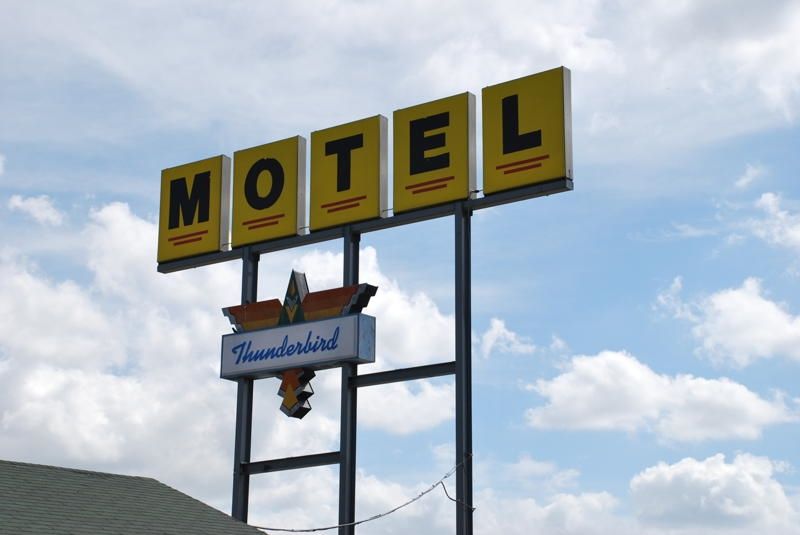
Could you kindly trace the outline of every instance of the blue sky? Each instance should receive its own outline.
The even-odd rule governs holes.
[[[483,2],[197,2],[186,3],[57,2],[5,3],[0,29],[0,226],[0,458],[151,476],[228,512],[236,387],[218,378],[219,337],[230,329],[219,309],[239,301],[238,262],[167,275],[156,273],[156,225],[160,169],[237,150],[424,102],[563,65],[572,69],[575,191],[478,212],[473,221],[473,321],[476,532],[520,534],[625,533],[667,534],[798,533],[800,510],[798,375],[800,363],[800,167],[798,117],[800,110],[800,9],[795,2]],[[361,279],[381,287],[368,310],[378,318],[378,359],[369,371],[451,360],[453,349],[452,220],[443,219],[363,236]],[[358,518],[391,509],[442,476],[454,463],[453,382],[439,379],[363,390],[360,394]],[[257,383],[253,459],[329,451],[338,445],[338,372],[324,372],[314,380],[313,411],[302,421],[291,421],[278,412],[277,380]],[[336,522],[337,470],[322,468],[252,479],[251,523],[310,528]],[[260,298],[281,297],[291,268],[306,270],[312,291],[340,284],[339,242],[262,257]],[[438,490],[405,510],[359,529],[364,533],[443,533],[454,523],[454,506]]]

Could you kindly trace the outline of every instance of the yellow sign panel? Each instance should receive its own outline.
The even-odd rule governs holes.
[[[305,224],[305,165],[306,143],[304,137],[296,136],[292,138],[234,152],[232,243],[234,247],[297,234]]]
[[[398,213],[423,207],[466,198],[476,189],[475,178],[475,96],[469,92],[395,111],[394,116],[394,163],[394,212]]]
[[[387,170],[387,119],[380,115],[311,133],[310,224],[311,231],[378,217],[386,210],[387,200],[386,178]]]
[[[157,261],[162,262],[227,249],[229,244],[230,190],[230,159],[223,155],[163,170],[161,177],[161,188]]]
[[[483,122],[483,150],[484,190],[486,194],[564,177],[572,178],[570,71],[563,67],[484,88],[482,92]]]

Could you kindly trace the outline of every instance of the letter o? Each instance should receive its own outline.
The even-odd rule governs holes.
[[[263,210],[268,208],[275,204],[283,191],[284,181],[284,172],[280,162],[273,158],[264,158],[255,162],[251,167],[246,176],[244,187],[245,198],[249,205],[254,209]],[[260,196],[258,190],[258,181],[261,174],[266,171],[270,173],[272,180],[271,188],[265,197]]]

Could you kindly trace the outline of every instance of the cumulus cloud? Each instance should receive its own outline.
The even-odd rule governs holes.
[[[772,108],[781,111],[787,119],[791,120],[796,117],[800,100],[800,65],[792,58],[792,53],[800,44],[800,36],[796,31],[800,24],[800,12],[796,5],[777,3],[776,10],[782,17],[781,23],[771,27],[779,31],[770,34],[750,35],[740,39],[723,53],[731,58],[736,66],[738,74],[750,79],[756,86]]]
[[[446,421],[452,420],[455,415],[455,389],[452,383],[437,385],[425,380],[412,383],[398,383],[364,388],[359,393],[359,422],[368,427],[382,429],[393,434],[404,435],[426,429],[433,428]]]
[[[551,336],[551,342],[548,347],[548,348],[552,353],[559,354],[564,352],[568,350],[568,344],[562,339],[555,334]]]
[[[657,305],[672,313],[676,318],[686,320],[693,324],[693,334],[700,344],[699,352],[717,362],[730,364],[737,367],[745,367],[760,359],[779,357],[800,360],[800,317],[793,315],[784,304],[768,299],[764,294],[761,281],[755,278],[747,278],[740,287],[725,289],[694,301],[686,302],[681,298],[681,278],[676,278],[669,289],[659,295],[657,299]]]
[[[533,498],[528,491],[507,485],[479,488],[474,495],[476,532],[516,535],[585,535],[613,533],[623,535],[742,535],[756,533],[795,535],[799,534],[796,495],[790,494],[777,478],[788,467],[785,463],[741,452],[729,463],[722,453],[700,460],[688,457],[672,464],[660,462],[641,471],[630,479],[631,512],[627,514],[624,502],[609,492],[553,492],[544,498]],[[293,492],[286,492],[285,484],[275,480],[255,487],[250,496],[260,507],[251,507],[251,523],[260,526],[306,528],[335,524],[336,478],[334,469],[323,468],[300,472],[291,481]],[[367,534],[417,533],[424,535],[452,532],[454,528],[453,504],[438,488],[420,500],[388,516],[360,525],[358,531]],[[358,478],[358,520],[385,512],[416,496],[438,478],[439,474],[431,474],[430,480],[417,483],[401,483],[359,471]],[[533,477],[537,485],[556,470],[555,465],[524,456],[515,464],[490,466],[493,473],[504,472],[516,466],[520,471],[509,475],[517,481]],[[452,478],[445,483],[452,489]]]
[[[0,258],[0,402],[0,451],[4,457],[133,474],[154,476],[224,510],[229,507],[231,418],[235,396],[233,384],[218,379],[218,336],[230,328],[218,308],[238,301],[239,266],[232,263],[167,275],[155,273],[155,225],[136,216],[125,204],[113,203],[92,211],[81,235],[86,251],[87,279],[83,282],[53,279],[21,254],[5,250]],[[381,286],[369,312],[393,318],[379,336],[379,359],[377,370],[452,358],[452,316],[441,313],[425,294],[409,294],[381,271],[374,249],[362,249],[362,278]],[[287,456],[335,449],[338,435],[338,374],[322,371],[315,380],[315,409],[305,418],[302,434],[297,422],[278,415],[273,384],[257,384],[256,399],[260,425],[254,425],[253,458]],[[359,412],[363,425],[403,434],[430,428],[453,417],[453,385],[446,382],[424,381],[363,389]],[[251,522],[275,525],[275,518],[292,518],[292,527],[336,523],[336,471],[325,467],[292,475],[292,488],[306,490],[287,494],[278,474],[252,479]],[[608,493],[564,495],[541,501],[519,499],[516,506],[566,533],[576,532],[610,513],[617,502]],[[438,489],[426,499],[386,519],[363,528],[364,533],[416,532],[427,535],[453,529],[452,503]],[[442,474],[416,483],[401,483],[363,472],[359,474],[359,517],[384,511],[418,494]],[[309,272],[309,283],[316,289],[340,284],[341,255],[312,251],[302,255],[278,259]],[[578,472],[523,455],[507,469],[546,482],[555,490],[574,485]],[[508,533],[522,532],[498,511],[509,504],[487,490],[477,526],[506,526]],[[285,285],[283,278],[268,277],[261,294],[279,295]],[[426,333],[421,317],[438,325]],[[197,459],[203,459],[204,471],[197,472]],[[416,343],[406,333],[420,331]],[[278,416],[263,418],[261,411]]]
[[[635,533],[631,520],[620,517],[616,512],[620,501],[608,492],[584,493],[557,493],[547,498],[537,499],[483,488],[475,493],[474,502],[477,506],[474,516],[475,533],[502,533],[512,535],[551,535],[555,533],[566,535],[602,534],[610,532],[631,535]],[[292,492],[288,494],[282,485],[272,482],[251,493],[255,502],[264,507],[251,507],[251,525],[281,528],[305,528],[336,525],[335,503],[337,498],[335,472],[324,468],[308,476],[308,471],[299,472],[297,478],[292,478]],[[441,488],[437,488],[416,502],[387,516],[359,525],[357,531],[368,535],[413,533],[421,535],[435,535],[454,532],[455,528],[455,504],[447,498]],[[401,483],[359,471],[357,482],[357,519],[363,519],[379,513],[384,513],[417,496],[443,474],[431,474],[430,480],[417,483]],[[444,481],[451,496],[455,493],[453,476]]]
[[[335,469],[324,467],[295,471],[289,480],[279,474],[269,474],[251,479],[251,502],[248,522],[252,525],[270,528],[308,529],[338,524],[338,475]],[[423,535],[452,531],[453,515],[451,503],[438,488],[422,499],[385,517],[359,525],[357,529],[359,533],[370,534],[419,533]],[[408,501],[430,486],[441,474],[431,474],[431,481],[421,481],[417,483],[400,483],[358,470],[356,479],[357,495],[357,520],[368,518],[388,511]]]
[[[105,342],[103,351],[97,351],[97,342],[116,330],[114,318],[108,316],[88,292],[72,281],[54,282],[18,257],[5,253],[0,258],[0,314],[3,320],[0,324],[0,337],[3,353],[9,356],[24,355],[33,363],[48,363],[81,369],[105,368],[125,365],[126,355],[120,338],[110,336]]]
[[[696,227],[696,226],[684,223],[672,223],[673,230],[672,236],[679,238],[698,238],[712,236],[718,232],[715,229],[703,228]]]
[[[574,468],[562,467],[555,461],[541,459],[525,452],[518,455],[514,461],[508,461],[494,457],[490,452],[488,456],[480,455],[475,459],[474,468],[476,482],[480,480],[482,488],[493,489],[502,489],[505,494],[528,495],[539,497],[549,497],[564,492],[564,489],[578,487],[578,480],[581,474],[580,470]],[[452,467],[454,454],[454,444],[448,444],[435,447],[434,452],[446,468]]]
[[[800,533],[795,498],[776,478],[787,466],[783,463],[741,452],[729,463],[721,453],[702,460],[686,458],[673,464],[662,462],[644,469],[630,479],[631,513],[626,513],[621,500],[608,492],[555,492],[544,498],[533,498],[527,493],[486,488],[478,489],[474,496],[476,533],[502,533],[512,535],[585,535],[613,533],[623,535],[742,535],[754,533],[793,535]],[[251,491],[252,500],[261,507],[251,507],[251,523],[259,526],[307,528],[335,524],[336,479],[334,470],[324,468],[300,472],[291,481],[293,492],[287,493],[283,482],[272,481]],[[360,525],[358,531],[367,534],[417,533],[423,535],[453,532],[453,504],[437,489],[411,505],[385,517]],[[407,484],[360,472],[357,481],[359,492],[357,517],[361,519],[390,510],[425,490],[439,475],[431,475],[431,481]],[[553,466],[521,459],[519,465],[530,468],[535,477],[546,474]],[[452,478],[445,481],[452,488]]]
[[[512,535],[547,535],[555,533],[572,535],[585,534],[585,535],[615,533],[625,535],[636,533],[631,523],[615,514],[620,501],[608,492],[572,494],[558,494],[547,500],[496,495],[492,490],[477,493],[476,502],[482,505],[476,513],[476,524],[480,529],[475,531],[483,533],[500,533]]]
[[[508,329],[503,320],[496,318],[491,318],[489,328],[480,336],[480,354],[485,358],[487,358],[496,351],[505,353],[522,354],[532,354],[537,347],[526,338]]]
[[[756,207],[765,213],[761,219],[751,219],[746,225],[754,235],[772,245],[788,249],[795,252],[800,252],[800,214],[790,212],[782,207],[782,196],[769,192],[763,194],[756,203]]]
[[[548,5],[512,1],[424,3],[418,0],[385,2],[367,6],[355,0],[327,4],[312,10],[295,3],[245,6],[201,2],[191,10],[179,5],[162,7],[155,22],[146,10],[90,2],[77,9],[50,4],[49,13],[60,21],[58,29],[42,24],[38,8],[26,5],[16,9],[14,20],[0,21],[2,44],[19,48],[20,54],[8,61],[0,81],[14,80],[17,91],[0,108],[9,131],[25,139],[48,128],[53,139],[86,142],[154,129],[216,127],[270,137],[308,131],[361,116],[468,90],[476,92],[484,86],[563,64],[575,71],[575,134],[595,136],[585,152],[593,158],[620,158],[614,147],[625,146],[624,159],[640,153],[669,158],[671,150],[771,127],[794,119],[800,106],[800,74],[794,52],[798,47],[800,8],[789,0],[771,2],[766,10],[740,0],[735,3],[650,2],[633,4],[622,10],[609,10],[607,3],[570,0]],[[62,106],[39,88],[55,86],[71,91],[102,91],[111,86],[124,88],[117,99],[107,98],[90,108]],[[262,30],[265,21],[281,20],[266,36]],[[204,79],[193,91],[186,91],[185,80]],[[18,106],[22,98],[36,106]],[[44,122],[34,109],[51,119]],[[252,109],[263,110],[254,119]],[[83,128],[75,131],[77,117]]]
[[[60,226],[64,220],[64,214],[55,207],[51,198],[46,195],[34,197],[23,197],[19,195],[13,195],[9,200],[7,204],[8,208],[13,211],[19,211],[31,217],[39,224],[49,226]],[[0,160],[0,167],[2,162]]]
[[[328,467],[295,471],[288,480],[284,474],[270,474],[251,480],[251,502],[249,520],[251,525],[273,528],[306,529],[338,524],[338,475],[336,470]],[[426,535],[451,532],[455,529],[453,502],[447,498],[442,489],[438,487],[410,505],[381,518],[361,524],[357,528],[358,533],[369,535],[415,533]],[[428,479],[402,483],[385,477],[381,477],[359,470],[356,479],[356,520],[362,520],[391,510],[418,496],[445,473],[431,472]],[[444,481],[452,496],[454,480],[452,476]]]
[[[754,182],[762,177],[766,174],[766,170],[763,166],[755,164],[750,164],[748,163],[743,174],[735,181],[735,187],[738,189],[744,189],[751,185]]]
[[[796,419],[778,395],[772,400],[765,399],[740,384],[725,378],[708,379],[685,375],[671,376],[657,373],[631,355],[623,352],[604,351],[595,356],[577,356],[572,358],[561,374],[550,380],[542,379],[527,387],[546,399],[545,405],[529,409],[526,413],[527,424],[537,428],[555,428],[585,430],[615,430],[633,432],[641,430],[655,433],[662,440],[674,442],[691,442],[726,439],[758,439],[766,427]]]
[[[493,463],[479,462],[479,471],[484,479],[487,473],[491,474],[488,478],[490,482],[490,486],[507,489],[513,486],[517,486],[527,492],[544,490],[550,495],[560,493],[565,488],[576,486],[580,474],[579,470],[572,468],[560,469],[556,462],[539,460],[527,454],[523,454],[513,463]]]
[[[645,525],[671,530],[689,530],[693,533],[799,533],[797,513],[784,489],[774,476],[783,469],[783,465],[766,458],[743,453],[736,455],[732,462],[726,462],[724,454],[718,454],[702,460],[687,458],[673,464],[661,463],[646,469],[631,479],[630,488],[638,519]]]
[[[508,466],[508,471],[516,477],[524,478],[535,477],[540,477],[554,473],[556,469],[555,463],[546,461],[539,461],[527,455],[523,455],[517,461]]]
[[[136,229],[143,222],[131,214],[124,205],[111,205],[93,214],[86,231],[88,237],[97,239],[98,248],[86,247],[87,264],[99,266],[107,248],[119,247],[122,254],[102,266],[114,272],[106,276],[150,283],[124,290],[99,282],[104,275],[88,269],[88,283],[52,280],[22,256],[7,251],[0,259],[0,318],[0,363],[0,406],[4,407],[0,419],[0,449],[4,457],[71,466],[85,466],[108,471],[154,475],[221,506],[228,502],[224,492],[229,474],[230,405],[233,401],[233,385],[218,379],[216,350],[226,322],[218,313],[213,276],[198,272],[168,279],[155,273],[155,225],[144,223],[146,231],[119,245],[126,235],[114,235],[114,228]],[[202,458],[205,466],[203,476],[197,473],[190,458]],[[212,269],[233,288],[239,278],[220,276],[227,268]],[[150,247],[149,253],[141,263],[136,252]],[[328,443],[335,434],[321,440]]]
[[[666,311],[678,319],[694,321],[698,321],[693,305],[685,303],[682,299],[681,294],[683,287],[683,278],[679,276],[674,278],[669,288],[657,295],[654,309]]]
[[[475,533],[502,533],[512,535],[549,535],[556,533],[567,535],[601,534],[610,532],[633,535],[631,522],[616,515],[619,501],[608,492],[570,494],[560,493],[541,500],[483,489],[475,493],[474,502],[478,507],[474,513]],[[252,495],[255,502],[266,507],[251,507],[251,525],[281,528],[304,528],[325,526],[336,524],[335,508],[329,506],[337,500],[335,472],[331,470],[318,470],[310,476],[307,471],[299,472],[297,478],[292,479],[292,492],[288,494],[283,486],[276,484],[262,486]],[[358,526],[358,532],[370,535],[413,533],[423,535],[435,535],[453,532],[455,528],[454,504],[445,495],[441,488],[437,488],[416,502],[387,516]],[[358,479],[357,520],[388,511],[418,495],[429,487],[442,474],[431,474],[431,480],[411,484],[398,482],[359,471]],[[444,481],[451,496],[455,493],[453,477]]]
[[[3,457],[117,472],[152,475],[227,510],[235,385],[219,379],[219,336],[231,329],[219,308],[239,302],[240,268],[237,261],[163,276],[155,271],[156,225],[134,215],[126,204],[112,203],[93,210],[80,234],[86,260],[85,281],[53,279],[18,252],[7,250],[0,253],[0,448]],[[374,248],[362,249],[362,278],[381,287],[368,311],[381,318],[376,366],[362,368],[360,373],[453,359],[453,317],[440,312],[429,296],[408,293],[381,271]],[[259,381],[256,390],[256,405],[270,415],[254,428],[254,458],[268,443],[267,458],[325,451],[337,448],[339,428],[339,373],[322,371],[314,381],[313,411],[303,420],[304,430],[277,411],[276,380]],[[431,428],[454,418],[453,383],[421,381],[414,383],[373,387],[363,392],[360,405],[363,426],[405,434]],[[280,261],[308,271],[311,287],[319,289],[341,285],[341,255],[313,251],[282,257]],[[285,288],[285,278],[268,278],[261,296],[281,296]],[[203,474],[196,472],[196,459],[203,459]]]

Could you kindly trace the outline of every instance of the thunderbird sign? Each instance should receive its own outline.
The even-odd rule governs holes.
[[[284,399],[280,409],[290,417],[301,418],[312,409],[307,399],[314,393],[309,383],[315,374],[313,370],[334,367],[343,362],[369,363],[375,360],[375,318],[360,313],[377,291],[377,287],[363,284],[309,293],[304,273],[292,272],[283,303],[276,299],[226,308],[222,310],[234,327],[234,333],[222,337],[221,377],[227,379],[279,376],[282,380],[278,394]]]

